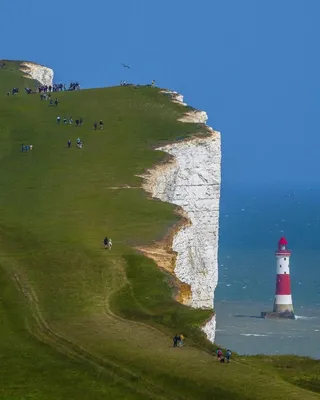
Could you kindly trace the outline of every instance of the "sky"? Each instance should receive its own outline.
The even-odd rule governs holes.
[[[34,61],[54,69],[56,82],[79,81],[83,88],[117,85],[122,79],[135,83],[143,84],[155,79],[157,86],[169,88],[183,94],[187,103],[208,113],[210,126],[221,132],[222,146],[222,182],[225,189],[246,186],[284,186],[290,188],[319,185],[320,181],[320,159],[318,155],[320,146],[319,97],[320,79],[319,24],[320,0],[271,0],[267,1],[249,0],[116,0],[112,1],[98,0],[57,0],[50,2],[39,0],[22,1],[2,0],[0,32],[1,38],[0,58]],[[131,70],[124,69],[120,63],[130,64]]]

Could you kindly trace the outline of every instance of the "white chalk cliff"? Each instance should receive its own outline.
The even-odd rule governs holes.
[[[47,67],[37,64],[29,62],[25,62],[21,64],[21,66],[20,70],[25,73],[25,77],[36,80],[42,85],[52,86],[53,82],[53,78],[54,74],[53,70]]]
[[[172,156],[171,160],[150,170],[143,176],[145,180],[143,186],[155,198],[180,206],[181,213],[190,222],[183,225],[175,234],[172,241],[172,249],[176,254],[173,272],[176,277],[190,288],[190,295],[181,297],[183,303],[195,308],[208,309],[213,309],[214,293],[218,278],[218,247],[219,209],[221,174],[220,166],[221,160],[220,133],[206,126],[208,136],[194,137],[155,149],[166,152]],[[202,111],[192,111],[187,113],[179,121],[189,123],[207,123],[207,114]],[[213,342],[215,337],[215,315],[202,328],[209,340]],[[183,97],[175,92],[165,92],[170,93],[174,102],[183,104]]]

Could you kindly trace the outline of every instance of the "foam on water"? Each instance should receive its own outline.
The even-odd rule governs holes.
[[[301,320],[310,320],[317,319],[317,317],[308,316],[307,318],[307,316],[303,316],[295,315],[295,318]]]
[[[266,337],[269,335],[264,334],[248,333],[243,333],[245,334],[241,334],[239,335],[244,336],[251,337],[249,336],[258,337]]]

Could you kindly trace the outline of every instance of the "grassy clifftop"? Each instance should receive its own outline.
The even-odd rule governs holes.
[[[209,312],[190,309],[174,302],[170,287],[173,279],[159,270],[155,264],[135,251],[134,247],[163,237],[167,230],[177,222],[173,206],[148,199],[137,176],[154,164],[164,159],[165,155],[153,150],[154,146],[199,132],[200,126],[176,122],[185,110],[157,90],[146,87],[119,87],[52,94],[60,100],[59,106],[49,106],[48,101],[41,101],[38,94],[27,95],[23,88],[31,85],[19,70],[19,62],[7,62],[6,69],[0,69],[0,163],[2,172],[0,176],[0,383],[0,398],[7,399],[203,399],[283,399],[315,399],[320,397],[307,389],[318,390],[319,364],[308,359],[302,363],[296,358],[275,358],[235,357],[230,365],[220,365],[212,355],[215,348],[206,341],[197,327],[209,317]],[[187,346],[182,349],[171,349],[171,338],[176,331],[187,335]],[[83,118],[83,126],[56,124],[57,117]],[[107,235],[113,239],[114,246],[111,252],[103,251],[102,240]],[[93,123],[102,119],[105,124],[104,130],[93,131]],[[25,154],[20,151],[21,143],[33,145],[33,150]],[[5,96],[12,87],[20,87],[18,96]],[[75,145],[78,136],[83,141],[83,149],[78,149]],[[72,141],[72,148],[67,147],[68,138]]]

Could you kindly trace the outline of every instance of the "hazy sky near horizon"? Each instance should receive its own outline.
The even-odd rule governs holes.
[[[320,125],[319,118],[320,61],[318,41],[320,36],[320,0],[280,0],[261,1],[253,0],[160,0],[118,0],[114,1],[96,0],[87,1],[75,0],[47,2],[41,0],[19,1],[3,0],[1,4],[1,49],[0,58],[30,60],[54,68],[56,81],[65,82],[76,80],[85,88],[118,84],[121,79],[143,84],[155,79],[158,86],[170,88],[183,94],[190,105],[208,112],[210,126],[222,132],[223,160],[223,182],[226,187],[242,184],[283,184],[291,187],[307,185],[315,186],[320,183],[319,166]],[[120,63],[129,63],[131,70],[122,68]]]

